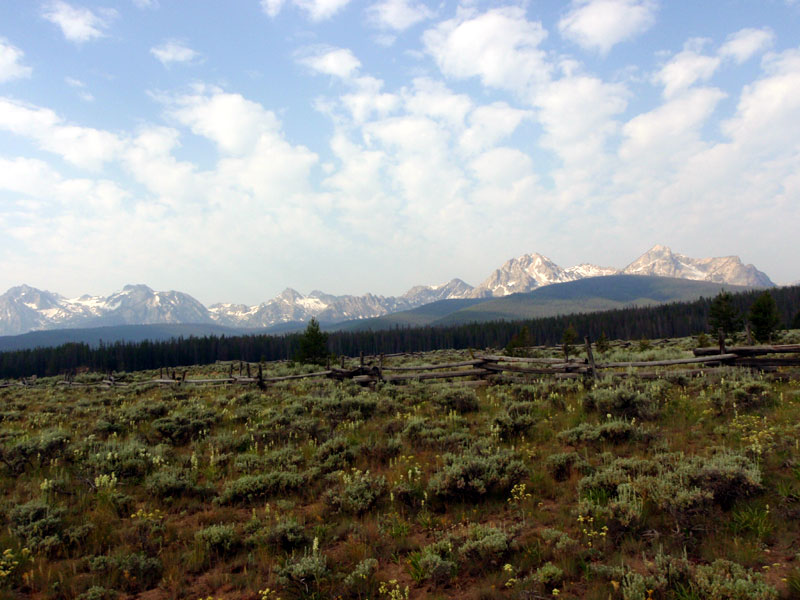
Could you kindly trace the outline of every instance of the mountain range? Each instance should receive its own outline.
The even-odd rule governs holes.
[[[511,259],[494,271],[478,286],[473,287],[458,278],[437,286],[415,286],[401,296],[383,296],[371,294],[337,296],[318,291],[305,295],[288,288],[274,298],[253,306],[243,304],[219,303],[206,307],[190,295],[177,291],[157,292],[145,285],[127,285],[120,291],[106,297],[85,295],[72,299],[25,285],[13,287],[0,297],[0,335],[15,335],[38,330],[172,323],[208,324],[241,329],[262,329],[284,324],[308,321],[313,316],[325,324],[373,318],[413,309],[445,300],[488,299],[529,292],[549,285],[612,275],[646,275],[684,279],[747,287],[771,287],[775,285],[768,276],[752,265],[746,265],[736,256],[697,259],[674,253],[668,247],[656,245],[623,269],[584,264],[564,269],[542,254],[534,253]]]

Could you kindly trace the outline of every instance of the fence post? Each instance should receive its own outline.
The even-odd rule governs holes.
[[[752,346],[754,343],[752,335],[751,326],[749,322],[748,321],[745,325],[746,336],[747,340],[747,345]]]
[[[725,336],[722,328],[721,327],[718,331],[719,352],[720,354],[724,354],[726,353],[725,342]]]
[[[594,359],[592,350],[591,343],[587,335],[584,339],[590,371],[595,382],[597,382],[598,378]]]
[[[341,356],[340,357],[340,368],[343,369],[345,368],[345,356],[343,355]]]

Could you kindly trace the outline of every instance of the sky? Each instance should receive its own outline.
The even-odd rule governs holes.
[[[413,285],[443,283],[456,276],[475,286],[510,257],[538,251],[564,267],[585,262],[622,268],[656,243],[693,257],[738,255],[780,283],[800,280],[800,0],[532,0],[528,1],[320,0],[117,0],[0,1],[0,291],[23,283],[69,296],[113,293],[129,282],[186,292],[203,302],[259,303],[290,287],[310,293],[400,295]]]

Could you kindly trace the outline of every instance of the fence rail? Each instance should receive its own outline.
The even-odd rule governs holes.
[[[599,374],[624,377],[633,376],[645,378],[692,376],[711,373],[721,366],[732,366],[774,373],[782,367],[800,367],[800,345],[743,346],[726,348],[721,343],[720,348],[697,348],[693,350],[694,358],[648,361],[595,362],[591,345],[586,338],[586,358],[542,358],[514,357],[489,354],[458,362],[409,366],[384,366],[384,359],[392,357],[413,356],[405,353],[390,355],[360,356],[358,367],[345,368],[343,359],[339,368],[333,367],[310,373],[270,377],[264,376],[261,363],[257,365],[257,375],[252,372],[253,365],[239,362],[237,376],[231,362],[228,377],[188,379],[187,371],[167,373],[162,369],[158,377],[150,380],[131,381],[110,373],[103,381],[86,383],[76,382],[69,376],[57,383],[63,386],[90,387],[95,386],[112,387],[194,385],[256,385],[263,388],[270,384],[310,378],[327,378],[339,380],[350,380],[363,385],[444,379],[472,378],[474,384],[486,383],[493,380],[517,380],[521,377],[533,375],[560,378],[598,377]],[[0,383],[0,387],[33,387],[39,381],[34,377],[20,380]],[[703,367],[688,369],[668,369],[688,365]],[[655,371],[637,371],[637,369],[660,368]]]

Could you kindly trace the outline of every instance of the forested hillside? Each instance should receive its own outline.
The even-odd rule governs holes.
[[[697,301],[518,321],[501,321],[437,327],[401,328],[380,331],[330,332],[327,348],[334,354],[354,356],[363,351],[368,354],[421,351],[449,348],[470,348],[503,347],[524,327],[528,327],[533,344],[558,344],[570,323],[581,337],[597,338],[603,333],[611,339],[628,339],[678,337],[698,334],[707,330],[710,298],[702,298]],[[68,372],[82,367],[103,371],[128,371],[196,364],[208,364],[220,360],[270,361],[293,358],[298,350],[300,333],[282,336],[262,335],[183,337],[167,341],[117,343],[93,348],[86,344],[67,344],[56,347],[0,353],[0,377],[48,376]],[[800,310],[800,285],[770,290],[776,302],[782,326],[787,328]],[[732,304],[744,315],[762,291],[751,291],[732,295]]]

